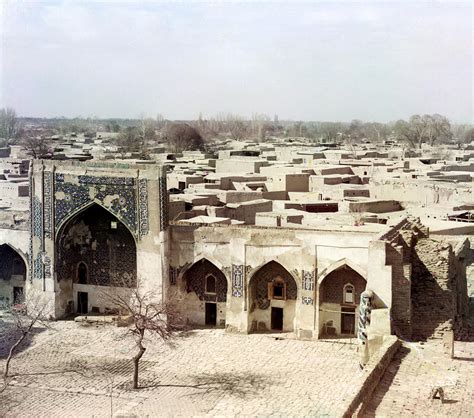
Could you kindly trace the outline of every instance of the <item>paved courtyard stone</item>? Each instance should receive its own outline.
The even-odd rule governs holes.
[[[147,341],[147,351],[140,364],[140,390],[130,390],[134,341],[124,328],[117,328],[109,325],[87,326],[69,321],[57,321],[48,329],[39,328],[11,362],[12,377],[6,390],[0,394],[0,417],[130,417],[248,416],[273,417],[302,416],[336,416],[341,413],[341,402],[350,396],[356,380],[360,377],[356,340],[303,341],[294,339],[291,334],[254,334],[248,335],[228,334],[219,329],[194,330],[169,345],[153,340]],[[471,417],[473,409],[474,343],[456,343],[454,360],[445,357],[439,344],[430,342],[425,344],[405,344],[395,356],[366,409],[365,416],[448,416]],[[0,322],[0,369],[4,366],[7,350],[12,341],[7,322]],[[433,385],[444,386],[447,403],[427,399]]]
[[[227,334],[220,329],[205,329],[191,331],[168,346],[156,341],[148,341],[147,350],[140,365],[140,389],[136,391],[130,389],[132,370],[131,358],[134,352],[133,340],[124,329],[111,326],[84,326],[70,321],[57,321],[51,329],[38,331],[11,363],[13,377],[7,390],[1,394],[0,415],[5,416],[155,416],[302,416],[333,415],[359,375],[355,341],[346,340],[324,341],[302,341],[293,339],[291,334],[264,334],[242,335]],[[8,334],[4,330],[2,337],[5,343]],[[1,368],[5,357],[2,352]]]
[[[373,396],[365,415],[381,417],[417,416],[428,417],[474,417],[474,342],[455,342],[455,351],[453,360],[443,355],[442,344],[434,339],[422,345],[415,343],[405,343],[395,356]],[[445,401],[430,399],[430,392],[436,385],[444,389]]]

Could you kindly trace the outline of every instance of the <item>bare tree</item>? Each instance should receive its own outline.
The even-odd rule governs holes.
[[[407,142],[411,148],[415,148],[420,147],[424,137],[426,133],[426,128],[425,123],[420,115],[413,115],[408,122],[404,120],[400,120],[395,123],[394,130],[397,137],[403,141]]]
[[[36,325],[40,324],[44,326],[48,326],[48,314],[50,305],[44,295],[31,289],[25,298],[24,303],[13,305],[9,308],[13,319],[12,326],[12,331],[14,335],[18,335],[18,337],[10,348],[6,361],[3,373],[4,383],[6,387],[9,374],[10,364],[13,357],[22,343],[31,335]]]
[[[365,137],[364,127],[364,123],[361,120],[355,119],[353,120],[352,120],[349,126],[345,129],[344,133],[346,137],[346,138],[350,138],[353,144],[355,144],[360,140]]]
[[[248,134],[249,129],[249,125],[247,121],[242,117],[238,115],[231,114],[227,114],[225,120],[226,129],[227,129],[231,136],[235,140],[240,140],[246,138]]]
[[[474,128],[472,128],[465,130],[462,135],[462,141],[467,144],[469,144],[472,142],[474,142]]]
[[[166,119],[164,117],[161,113],[158,113],[156,117],[156,128],[159,130],[163,129],[166,123]]]
[[[176,312],[172,305],[163,303],[156,302],[157,298],[156,293],[143,291],[138,283],[136,288],[128,288],[125,292],[121,289],[110,290],[102,293],[102,297],[108,304],[112,304],[121,314],[129,317],[131,321],[131,325],[128,330],[134,338],[137,352],[133,359],[133,376],[132,385],[133,389],[138,389],[139,385],[139,363],[146,351],[145,342],[147,337],[156,338],[164,342],[170,342],[174,339],[179,336],[183,328],[178,322]]]
[[[285,132],[287,136],[294,137],[307,137],[308,135],[308,129],[306,125],[303,121],[297,121],[288,126]]]
[[[49,157],[51,156],[52,152],[50,148],[50,143],[48,139],[44,136],[27,135],[22,138],[21,143],[22,145],[27,151],[34,159]]]
[[[389,127],[385,124],[376,122],[369,122],[365,123],[363,128],[364,134],[369,140],[372,143],[379,143],[386,139],[390,135],[390,131]]]
[[[16,113],[14,109],[10,108],[2,108],[0,111],[0,138],[3,138],[8,143],[11,139],[16,139],[19,133],[19,125]]]
[[[201,135],[198,130],[191,126],[185,123],[174,123],[169,125],[165,131],[163,136],[165,140],[168,144],[170,148],[173,152],[181,152],[187,150],[197,150],[202,149],[204,145],[204,141]]]
[[[452,139],[453,134],[452,134],[450,122],[446,117],[439,114],[435,114],[431,115],[424,115],[423,117],[426,122],[426,138],[428,143],[433,146],[434,142],[442,140],[448,140]]]
[[[118,136],[116,142],[119,148],[120,153],[122,158],[124,158],[126,153],[138,152],[142,152],[143,148],[143,140],[140,134],[140,130],[138,128],[129,126],[122,130]]]
[[[343,130],[343,127],[341,123],[337,122],[321,122],[319,128],[320,133],[322,137],[325,142],[336,142]]]
[[[395,123],[394,130],[398,138],[407,142],[412,148],[420,148],[423,143],[426,142],[432,146],[435,142],[443,139],[447,140],[453,138],[449,121],[446,117],[438,114],[433,115],[412,115],[408,121],[400,120]]]
[[[149,159],[149,145],[155,142],[157,138],[156,129],[156,123],[153,119],[142,116],[140,121],[139,128],[139,132],[141,148],[140,150],[142,158]]]
[[[265,114],[253,113],[251,121],[251,130],[253,138],[257,140],[257,141],[261,141],[265,140],[267,130],[268,130],[269,123],[271,120],[269,116]]]

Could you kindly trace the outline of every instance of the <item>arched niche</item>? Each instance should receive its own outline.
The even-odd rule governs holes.
[[[21,254],[8,244],[2,244],[0,247],[0,306],[6,307],[11,305],[21,303],[24,301],[24,296],[27,270],[27,266]]]
[[[207,259],[204,258],[197,261],[186,270],[182,276],[182,280],[185,294],[184,301],[180,308],[188,323],[196,325],[219,326],[225,326],[226,307],[228,287],[226,276],[217,266]]]
[[[88,206],[71,217],[64,223],[58,232],[56,239],[56,269],[58,281],[71,280],[76,284],[85,279],[86,283],[81,284],[103,286],[132,287],[136,286],[137,276],[137,262],[135,238],[128,228],[116,216],[100,205],[95,203]]]
[[[292,275],[279,263],[275,261],[270,261],[259,268],[251,275],[248,286],[248,309],[250,327],[249,331],[281,331],[290,332],[294,330],[294,325],[296,309],[296,302],[298,294],[298,287],[296,282]]]

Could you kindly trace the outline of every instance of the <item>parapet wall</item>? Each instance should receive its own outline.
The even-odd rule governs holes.
[[[363,412],[373,393],[380,381],[391,361],[401,344],[397,337],[393,336],[387,336],[379,350],[373,354],[361,373],[360,378],[354,387],[351,395],[342,405],[341,416],[346,417],[359,416],[363,416]]]

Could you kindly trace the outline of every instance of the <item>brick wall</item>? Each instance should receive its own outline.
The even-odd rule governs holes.
[[[410,281],[411,265],[405,262],[407,252],[402,245],[391,244],[387,248],[386,256],[387,264],[392,266],[392,301],[391,312],[393,332],[400,337],[407,338],[411,338],[411,290]]]
[[[456,284],[455,280],[456,270],[452,248],[450,245],[426,238],[421,238],[416,244],[413,254],[412,281],[411,286],[412,298],[412,323],[413,337],[418,339],[433,338],[442,338],[445,331],[452,330],[456,311]]]

